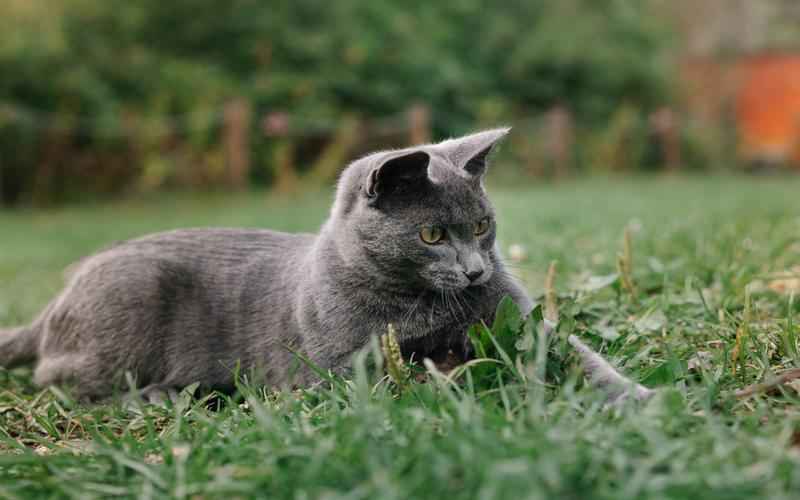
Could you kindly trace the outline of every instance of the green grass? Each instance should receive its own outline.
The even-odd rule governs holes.
[[[439,375],[401,390],[370,367],[381,360],[371,352],[362,354],[352,381],[291,393],[267,393],[244,382],[237,397],[212,400],[184,398],[167,408],[149,406],[130,412],[115,404],[80,406],[59,389],[38,390],[31,385],[29,370],[0,371],[0,498],[50,497],[339,498],[702,498],[706,499],[795,498],[800,494],[800,385],[789,385],[742,400],[732,392],[800,364],[797,342],[800,302],[768,288],[774,274],[800,265],[800,179],[723,178],[596,181],[491,190],[499,212],[501,248],[522,244],[528,256],[515,270],[540,299],[548,263],[558,259],[557,289],[561,323],[553,342],[545,380],[528,347],[507,342],[518,331],[495,332],[511,359],[519,355],[521,363],[483,365],[455,384]],[[254,194],[236,196],[168,197],[49,210],[0,213],[0,326],[28,321],[60,288],[62,269],[74,260],[110,242],[153,231],[186,226],[258,226],[289,230],[315,230],[326,215],[329,192],[290,200]],[[583,386],[564,337],[576,332],[639,381],[662,391],[648,402],[605,411],[599,393]],[[625,226],[631,229],[633,248],[632,270],[639,297],[632,298],[612,275]],[[746,287],[750,293],[749,319],[745,312]],[[731,360],[741,330],[738,360]]]

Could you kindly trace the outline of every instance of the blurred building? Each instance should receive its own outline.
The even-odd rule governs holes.
[[[684,39],[684,51],[679,65],[687,109],[693,118],[709,126],[720,127],[732,122],[736,131],[738,156],[750,166],[787,165],[800,170],[800,2],[793,0],[714,0],[688,1],[681,0],[668,5]]]

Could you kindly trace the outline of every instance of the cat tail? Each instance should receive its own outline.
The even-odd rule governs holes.
[[[606,392],[609,404],[614,405],[618,404],[630,397],[640,401],[650,399],[656,392],[639,384],[619,373],[611,364],[585,344],[575,335],[570,335],[568,341],[577,351],[582,361],[587,378],[590,384]]]
[[[40,337],[40,329],[33,326],[26,326],[9,329],[0,329],[0,367],[8,369],[33,362],[36,359]]]

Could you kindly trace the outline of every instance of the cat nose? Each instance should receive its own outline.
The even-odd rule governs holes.
[[[484,271],[485,270],[478,268],[480,269],[469,270],[464,273],[467,278],[472,282],[476,281],[478,279],[483,275]]]

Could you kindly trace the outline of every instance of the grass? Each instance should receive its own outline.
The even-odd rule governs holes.
[[[494,329],[496,363],[478,365],[456,383],[435,371],[426,382],[395,385],[371,367],[382,360],[371,350],[360,354],[352,381],[337,380],[312,390],[277,394],[243,382],[237,397],[198,400],[187,393],[169,407],[145,406],[135,412],[114,404],[81,406],[58,388],[40,390],[31,386],[29,370],[0,371],[0,497],[287,498],[702,498],[706,499],[797,498],[800,485],[800,385],[789,384],[740,399],[733,392],[800,365],[797,340],[799,302],[777,288],[775,275],[800,265],[800,179],[722,178],[580,181],[561,185],[491,189],[499,212],[501,248],[517,245],[525,257],[515,269],[541,301],[549,262],[558,260],[554,284],[560,323],[550,347],[550,361],[536,363],[537,342],[532,325],[507,320]],[[164,197],[43,211],[0,212],[0,326],[28,321],[60,288],[62,269],[74,260],[110,242],[153,231],[186,226],[253,226],[312,231],[322,222],[331,196],[327,192],[290,200],[254,194],[234,196]],[[634,379],[661,390],[650,402],[608,410],[597,392],[583,386],[564,338],[574,332],[615,362]],[[625,227],[631,235],[630,279],[636,290],[635,298],[617,272]]]

